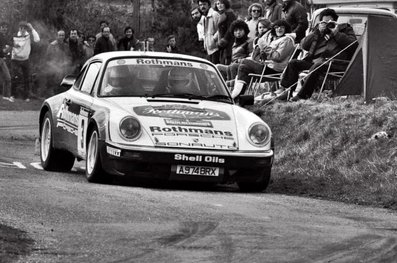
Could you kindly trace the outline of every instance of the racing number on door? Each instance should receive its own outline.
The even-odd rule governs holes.
[[[79,120],[77,136],[77,143],[78,155],[83,156],[85,156],[86,152],[86,139],[87,133],[88,119],[89,113],[86,109],[82,108],[80,109]]]

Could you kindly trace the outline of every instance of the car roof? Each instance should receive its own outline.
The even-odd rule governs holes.
[[[397,18],[397,15],[392,12],[388,10],[376,8],[364,7],[335,7],[330,9],[334,9],[337,14],[357,14],[378,15],[389,16],[392,17]],[[317,16],[323,10],[327,8],[321,8],[314,11],[312,16],[313,18]]]
[[[98,59],[105,61],[119,57],[127,57],[148,58],[159,58],[172,59],[193,60],[199,62],[207,63],[211,63],[207,60],[199,57],[193,56],[174,53],[161,52],[145,51],[111,51],[113,52],[108,52],[97,54],[89,60]]]

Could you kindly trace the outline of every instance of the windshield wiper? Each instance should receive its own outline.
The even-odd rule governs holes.
[[[218,94],[217,95],[207,96],[206,99],[211,100],[220,101],[218,100],[222,101],[231,102],[231,98],[228,95]]]

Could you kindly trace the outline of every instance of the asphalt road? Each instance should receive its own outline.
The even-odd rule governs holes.
[[[397,262],[397,214],[391,211],[317,200],[264,193],[260,194],[240,194],[235,186],[221,186],[210,189],[171,185],[163,187],[151,184],[142,185],[124,181],[111,185],[91,184],[85,181],[82,162],[76,162],[74,172],[66,173],[55,173],[43,171],[37,163],[39,158],[35,151],[35,126],[27,121],[23,134],[11,138],[0,127],[0,224],[25,232],[31,241],[28,255],[20,255],[18,262],[252,262]]]

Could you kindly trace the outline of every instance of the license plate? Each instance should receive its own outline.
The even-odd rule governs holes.
[[[219,168],[217,167],[196,166],[181,165],[177,165],[176,172],[176,174],[189,175],[209,176],[219,176]]]

